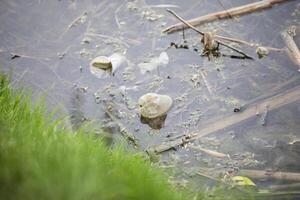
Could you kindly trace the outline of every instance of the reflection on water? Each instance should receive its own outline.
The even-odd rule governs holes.
[[[146,118],[142,116],[141,117],[140,119],[141,123],[146,124],[147,124],[153,129],[160,129],[164,126],[165,120],[167,116],[168,115],[165,115],[155,118],[152,119]]]
[[[2,0],[0,8],[0,63],[3,71],[8,72],[13,69],[15,81],[22,81],[25,85],[34,89],[35,94],[47,93],[49,108],[62,104],[71,116],[71,122],[75,128],[87,119],[94,119],[107,123],[103,102],[115,104],[115,114],[123,125],[139,140],[142,149],[203,129],[211,124],[225,122],[228,116],[235,115],[245,112],[263,100],[292,89],[292,94],[297,93],[300,81],[297,68],[283,52],[271,51],[268,56],[253,60],[241,60],[222,57],[209,60],[193,50],[202,48],[199,35],[189,30],[185,30],[185,40],[190,49],[181,49],[169,48],[171,43],[179,44],[184,43],[181,32],[163,36],[161,30],[170,24],[177,23],[176,19],[163,10],[169,6],[186,19],[235,6],[253,2],[249,0],[236,1],[222,0],[222,5],[217,1],[201,1],[193,0],[168,2],[164,0],[128,1],[40,1]],[[245,120],[241,120],[194,141],[194,145],[228,154],[234,159],[226,161],[189,149],[188,144],[176,147],[176,152],[170,151],[163,154],[163,161],[169,164],[173,164],[181,168],[199,166],[212,169],[219,168],[258,169],[263,170],[267,169],[299,172],[299,153],[300,107],[298,97],[292,96],[296,100],[286,105],[275,100],[279,106],[275,110],[258,108],[259,115],[254,115]],[[220,35],[234,37],[276,48],[283,48],[285,44],[279,34],[291,25],[299,26],[299,2],[289,1],[270,9],[236,18],[211,23],[200,27],[204,31],[215,31]],[[174,105],[168,116],[157,121],[151,122],[140,119],[137,106],[138,98],[149,91],[169,95],[174,101]],[[96,77],[90,72],[90,61],[97,56],[110,56],[121,55],[127,60],[111,75]],[[140,63],[150,63],[159,58],[164,51],[163,67],[155,64],[155,70],[145,69],[141,74]],[[255,58],[255,50],[244,47],[238,47]],[[83,92],[73,88],[74,84],[87,89]],[[160,129],[158,134],[149,134],[153,129]],[[240,112],[234,113],[234,108],[243,107]],[[299,40],[298,33],[294,40],[300,45]],[[222,47],[221,52],[232,53]]]

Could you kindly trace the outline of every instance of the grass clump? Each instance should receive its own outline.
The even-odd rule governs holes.
[[[0,76],[0,198],[8,200],[11,199],[62,199],[66,200],[87,199],[116,200],[137,199],[151,200],[184,199],[183,195],[170,186],[161,172],[153,168],[139,156],[134,154],[129,154],[120,148],[114,149],[110,149],[104,145],[101,139],[93,137],[93,134],[85,134],[81,131],[74,133],[67,130],[63,129],[60,121],[53,121],[52,117],[47,115],[45,107],[40,103],[33,105],[31,101],[31,97],[19,91],[15,92],[10,89],[7,80],[4,76]]]

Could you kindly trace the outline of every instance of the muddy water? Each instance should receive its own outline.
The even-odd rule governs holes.
[[[135,136],[143,149],[201,129],[215,122],[236,114],[234,108],[246,109],[267,98],[296,87],[300,82],[297,66],[292,63],[285,53],[272,51],[266,58],[258,59],[253,48],[238,47],[256,59],[243,60],[224,57],[209,59],[192,50],[196,48],[201,52],[200,36],[189,30],[184,31],[189,49],[180,49],[168,48],[171,42],[179,44],[184,43],[181,32],[165,35],[160,32],[165,26],[178,22],[165,11],[166,7],[173,9],[184,18],[191,18],[227,8],[253,2],[249,0],[237,1],[181,1],[94,1],[90,0],[84,1],[47,1],[43,0],[27,1],[14,1],[2,0],[0,4],[0,63],[2,71],[13,74],[13,83],[15,87],[22,85],[31,88],[36,96],[42,94],[46,95],[49,109],[59,107],[65,114],[69,115],[71,124],[75,128],[88,119],[100,124],[106,124],[110,127],[116,126],[105,113],[109,105],[110,111],[128,131]],[[225,168],[269,169],[298,172],[300,168],[298,161],[300,157],[299,150],[291,144],[299,139],[300,121],[300,103],[297,101],[263,114],[265,110],[260,110],[261,114],[224,128],[193,142],[201,147],[231,155],[235,159],[230,161],[220,160],[188,148],[175,147],[177,151],[164,152],[163,161],[168,165],[177,164],[181,169],[197,167],[227,169]],[[247,41],[282,49],[284,45],[280,33],[292,25],[300,26],[299,1],[290,1],[270,9],[240,17],[211,23],[200,27],[203,31],[215,31],[221,35],[239,38]],[[137,107],[137,101],[140,96],[149,92],[155,92],[172,96],[174,103],[161,129],[155,129],[141,122]],[[126,57],[126,61],[111,75],[96,78],[90,71],[89,62],[97,56],[109,56],[114,53],[120,53]],[[150,72],[142,73],[138,65],[159,56],[163,52],[167,52],[169,59],[169,63]],[[232,54],[227,49],[221,48],[223,54]],[[300,37],[296,36],[295,40],[300,46]]]

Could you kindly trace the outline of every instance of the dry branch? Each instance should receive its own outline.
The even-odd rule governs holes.
[[[237,7],[236,7],[226,10],[202,16],[192,19],[188,21],[191,25],[195,26],[220,19],[222,19],[240,15],[242,15],[258,11],[263,9],[270,8],[275,4],[284,2],[290,0],[264,0],[257,2]],[[177,23],[177,24],[170,26],[163,30],[163,32],[168,33],[172,33],[183,29],[184,28],[188,28],[187,24],[181,23]]]
[[[257,180],[264,179],[274,179],[286,181],[295,181],[299,182],[300,180],[300,173],[292,172],[273,171],[263,170],[258,170],[240,169],[235,175],[245,176],[246,177]],[[210,177],[209,173],[210,174],[214,174],[219,175],[217,174],[222,174],[223,177],[226,172],[226,171],[218,169],[201,167],[201,170],[197,171],[197,174],[207,177]],[[286,185],[281,185],[272,187],[274,186],[268,187],[271,189],[280,189],[285,187],[285,186]],[[285,184],[288,185],[294,184],[293,185],[299,187],[300,185],[299,186],[300,183],[295,184],[296,183],[288,183],[290,184]],[[215,176],[210,179],[214,179],[219,180]]]
[[[190,28],[201,35],[204,36],[204,32],[203,32],[199,30],[188,22],[181,17],[173,11],[169,9],[166,10],[173,15],[184,24],[188,27]],[[240,50],[232,46],[222,42],[218,40],[216,40],[214,41],[218,43],[218,44],[226,47],[244,56],[244,58],[250,59],[254,59],[253,58],[249,56]],[[225,38],[224,36],[223,39]],[[231,39],[234,40],[236,39]]]
[[[241,45],[245,45],[251,47],[263,47],[269,50],[270,51],[283,52],[287,49],[281,48],[277,48],[261,45],[257,43],[255,43],[247,42],[247,41],[235,38],[222,36],[218,35],[214,35],[214,38],[225,41],[233,42]]]
[[[236,43],[240,45],[245,45],[251,47],[263,47],[270,51],[285,51],[285,49],[280,49],[272,47],[263,46],[259,44],[252,43],[247,41],[235,38],[222,36],[218,35],[214,35],[213,38],[219,40],[218,43],[231,49],[241,54],[247,58],[251,58],[249,56],[244,54],[242,51],[235,48],[234,47],[221,42],[222,41],[227,41]],[[184,24],[188,27],[200,34],[204,36],[204,32],[201,31],[192,25],[187,21],[182,18],[175,13],[174,11],[167,9],[168,13],[169,12],[182,22]]]
[[[300,188],[300,182],[299,184],[300,178],[300,173],[292,172],[285,172],[277,171],[271,172],[273,171],[257,170],[240,169],[236,175],[239,175],[244,176],[250,178],[254,180],[266,179],[267,180],[272,180],[277,179],[275,180],[292,181],[297,181],[297,183],[291,183],[283,185],[273,185],[269,187],[268,188],[272,190],[280,190],[285,189]],[[215,176],[213,177],[209,175],[212,171],[215,174],[223,174],[224,176],[224,171],[222,170],[205,168],[201,168],[201,170],[197,172],[198,175],[203,176],[216,181],[226,184],[226,182],[223,182]]]
[[[223,118],[218,120],[214,120],[214,121],[201,128],[201,130],[187,134],[173,141],[168,142],[158,145],[149,147],[157,153],[163,152],[175,147],[179,146],[215,132],[222,130],[231,126],[242,122],[252,117],[256,116],[257,110],[258,107],[262,107],[268,104],[268,110],[270,111],[291,103],[295,102],[300,101],[300,86],[297,86],[281,94],[279,94],[248,106],[243,112],[235,113]]]
[[[229,158],[229,155],[227,154],[222,153],[215,151],[203,148],[199,146],[189,145],[188,147],[192,149],[200,151],[213,157],[225,159],[223,158]]]
[[[300,173],[284,172],[271,172],[260,170],[241,170],[239,171],[240,175],[248,177],[254,179],[276,179],[281,180],[296,181],[300,181]]]
[[[232,42],[243,45],[246,45],[251,47],[258,46],[257,44],[252,43],[239,39],[228,37],[217,35],[215,35],[214,38],[227,41]]]
[[[298,67],[299,68],[298,71],[300,71],[300,52],[292,36],[287,32],[283,32],[282,35],[282,37],[283,39],[286,44],[287,48],[287,52],[291,59]]]

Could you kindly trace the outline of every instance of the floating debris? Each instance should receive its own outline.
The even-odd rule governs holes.
[[[240,112],[242,108],[240,107],[235,107],[233,110],[233,112],[237,113],[235,112]]]
[[[191,149],[199,151],[213,157],[225,159],[223,158],[229,158],[231,157],[227,154],[222,153],[215,151],[203,148],[199,146],[191,145],[188,146],[191,148]]]
[[[151,59],[150,60],[150,61],[138,64],[138,65],[140,69],[142,74],[145,74],[146,72],[150,72],[156,69],[160,66],[166,66],[169,62],[169,58],[167,53],[166,52],[162,52],[159,56],[160,57],[155,57]]]
[[[156,21],[164,17],[164,15],[160,14],[158,14],[154,11],[151,9],[146,9],[144,10],[143,10],[141,14],[142,14],[143,18],[144,18],[149,21],[151,22]]]
[[[112,54],[109,58],[110,62],[111,60],[112,66],[112,73],[114,74],[117,69],[124,63],[125,63],[126,59],[124,55],[117,53]]]
[[[287,28],[287,32],[291,37],[295,37],[297,35],[296,30],[297,30],[297,26],[293,25]]]
[[[138,4],[137,6],[136,2],[128,2],[127,5],[128,10],[133,11],[137,11],[138,9]]]
[[[148,93],[140,97],[140,98],[138,102],[140,110],[140,112],[143,117],[152,119],[155,118],[165,115],[170,109],[173,103],[173,102],[172,98],[166,95],[161,95],[154,93]]]
[[[108,74],[112,74],[113,76],[117,68],[119,68],[126,60],[126,58],[122,55],[118,53],[115,53],[108,57],[104,56],[100,56],[93,59],[90,63],[90,72],[98,78],[104,78]],[[110,73],[106,73],[106,71],[108,72]]]
[[[204,51],[203,49],[202,55],[207,55],[210,60],[212,57],[213,56],[218,57],[220,53],[219,52],[218,50],[219,46],[217,42],[212,38],[214,38],[214,34],[210,32],[205,32],[201,41],[202,41],[204,46]]]
[[[241,109],[241,105],[243,104],[240,100],[236,98],[231,96],[227,97],[221,96],[216,96],[215,95],[214,100],[220,101],[218,102],[223,102],[225,104],[229,106],[234,106],[235,108],[239,108],[239,110]]]
[[[11,60],[18,58],[22,57],[21,56],[16,54],[12,54],[11,56]]]
[[[89,13],[85,12],[82,14],[73,21],[68,25],[68,29],[72,28],[81,24],[85,22],[86,22],[88,14]]]
[[[269,54],[269,50],[267,48],[263,47],[257,47],[256,52],[259,58],[262,58],[268,55]]]
[[[78,26],[86,22],[88,17],[88,12],[83,12],[83,13],[71,22],[60,36],[61,39],[69,30]]]
[[[89,57],[91,57],[91,53],[86,49],[84,49],[86,48],[82,49],[79,53],[81,57],[91,58]]]
[[[112,68],[112,64],[109,58],[104,56],[100,56],[95,58],[91,61],[91,66],[97,68],[105,70]]]
[[[82,42],[84,44],[90,44],[92,39],[90,37],[86,36],[82,39],[81,43]]]

